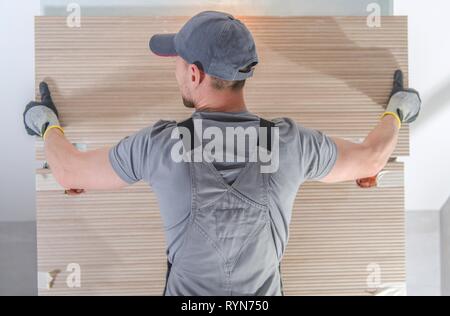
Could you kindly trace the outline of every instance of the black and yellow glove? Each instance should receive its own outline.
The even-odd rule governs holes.
[[[53,128],[57,128],[64,132],[60,125],[58,117],[58,112],[52,100],[50,92],[48,86],[46,82],[41,82],[39,86],[40,93],[41,97],[41,102],[31,101],[26,107],[23,114],[23,118],[26,131],[30,135],[42,136],[45,140],[46,132]]]
[[[393,115],[397,120],[399,129],[403,123],[410,123],[416,120],[419,114],[421,106],[421,99],[419,94],[416,90],[404,88],[403,78],[403,74],[401,70],[397,70],[394,75],[393,87],[387,107],[381,118],[387,115]]]

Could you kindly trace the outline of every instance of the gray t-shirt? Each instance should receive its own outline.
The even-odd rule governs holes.
[[[149,126],[130,136],[124,138],[110,150],[109,155],[110,163],[118,175],[126,182],[130,184],[143,180],[151,186],[157,197],[166,235],[168,259],[172,262],[181,245],[191,209],[191,181],[188,163],[176,162],[171,158],[171,149],[178,140],[171,138],[173,129],[177,126],[175,121],[159,121],[153,126]],[[337,147],[334,141],[322,132],[299,125],[289,118],[272,119],[279,131],[279,167],[276,172],[270,174],[269,189],[269,199],[271,215],[275,228],[274,234],[278,254],[282,255],[286,246],[288,238],[288,229],[291,218],[293,203],[300,185],[307,180],[319,180],[328,174],[336,162],[337,156]],[[203,129],[212,126],[216,126],[223,130],[227,127],[240,127],[259,126],[259,117],[249,112],[230,113],[220,112],[197,112],[193,113],[193,119],[202,119]],[[218,162],[214,164],[227,182],[232,183],[245,163]]]

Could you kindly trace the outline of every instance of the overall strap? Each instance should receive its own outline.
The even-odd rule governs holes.
[[[194,123],[192,117],[188,119],[181,122],[177,123],[177,127],[184,127],[188,129],[190,133],[190,150],[193,150],[194,148],[195,132],[194,127]],[[188,146],[187,146],[186,142],[183,138],[183,134],[180,134],[180,138],[182,139],[184,146],[186,149],[186,151]]]
[[[272,146],[272,128],[276,125],[271,121],[269,121],[262,118],[260,118],[260,127],[262,127],[266,128],[267,136],[267,147],[266,149],[270,152],[271,152]],[[259,137],[258,139],[258,147],[259,145]]]
[[[166,277],[165,284],[163,292],[163,296],[166,296],[167,289],[167,285],[171,270],[172,265],[168,259],[167,260],[167,266]]]

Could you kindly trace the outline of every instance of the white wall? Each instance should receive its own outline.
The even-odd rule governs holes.
[[[1,0],[0,7],[0,113],[0,256],[0,295],[35,295],[37,291],[37,280],[35,216],[34,153],[33,139],[24,133],[21,115],[25,104],[34,97],[34,16],[39,14],[39,1],[33,0],[27,0],[13,1]]]
[[[1,104],[0,149],[0,221],[35,221],[34,156],[33,138],[25,134],[22,122],[22,114],[24,107],[34,96],[34,16],[39,14],[39,1],[33,0],[7,1],[3,0],[0,3],[0,99]]]
[[[440,272],[449,269],[448,248],[450,236],[444,226],[440,219],[447,217],[442,217],[441,210],[450,195],[450,49],[448,17],[450,10],[450,0],[394,0],[394,15],[409,15],[409,50],[410,86],[420,91],[423,102],[423,109],[417,121],[411,125],[411,155],[405,160],[405,185],[408,232],[407,245],[407,269],[409,294],[439,295],[442,277],[450,275]],[[439,249],[448,250],[442,257]],[[448,284],[449,280],[442,284]]]
[[[417,121],[411,125],[411,156],[405,159],[406,165],[406,210],[440,210],[450,194],[450,58],[449,23],[450,1],[446,0],[394,0],[394,15],[409,15],[409,48],[410,86],[420,91],[423,102],[422,112]]]

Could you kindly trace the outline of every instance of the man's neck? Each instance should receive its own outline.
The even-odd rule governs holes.
[[[247,110],[245,104],[242,106],[232,105],[216,106],[212,106],[196,107],[196,111],[203,112],[246,112]]]
[[[247,111],[247,109],[242,91],[237,93],[218,93],[213,96],[202,101],[195,107],[197,111],[222,112],[242,112]]]

